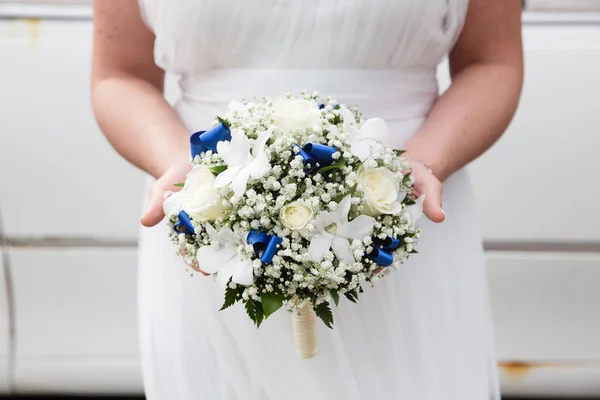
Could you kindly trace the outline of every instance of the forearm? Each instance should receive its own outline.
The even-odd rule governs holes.
[[[132,75],[112,76],[97,80],[92,84],[92,98],[95,114],[100,127],[111,144],[122,156],[141,169],[156,177],[161,176],[170,166],[187,158],[189,146],[189,134],[173,109],[165,100],[160,90],[148,82]]]
[[[502,135],[514,114],[517,106],[522,84],[522,69],[519,65],[474,63],[464,68],[453,76],[452,85],[438,100],[430,112],[424,124],[406,146],[406,157],[426,163],[431,167],[435,175],[442,181],[483,153]]]

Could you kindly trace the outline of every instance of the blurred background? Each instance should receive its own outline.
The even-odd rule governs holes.
[[[136,334],[136,243],[145,176],[114,153],[95,124],[89,100],[89,81],[92,29],[91,0],[0,0],[0,394],[142,394]],[[471,167],[486,250],[499,362],[504,395],[574,398],[600,396],[600,186],[598,154],[600,147],[600,0],[528,0],[523,15],[526,64],[526,79],[522,102],[514,122],[499,143]],[[450,83],[444,64],[440,68],[441,89]],[[177,94],[172,77],[167,86],[167,97],[173,99]]]

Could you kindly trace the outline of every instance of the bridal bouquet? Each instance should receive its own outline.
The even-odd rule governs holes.
[[[332,303],[337,306],[341,295],[356,303],[364,283],[373,283],[400,265],[414,250],[420,232],[415,224],[422,211],[422,198],[415,201],[409,196],[413,183],[407,162],[400,157],[402,152],[389,147],[387,125],[381,118],[365,119],[358,109],[340,105],[330,98],[321,101],[317,93],[303,93],[301,97],[287,96],[279,101],[232,102],[225,115],[215,120],[211,129],[193,134],[190,139],[193,166],[179,192],[165,194],[164,209],[172,227],[170,236],[187,265],[195,270],[214,275],[217,283],[224,291],[223,310],[238,302],[243,303],[248,315],[257,326],[282,306],[292,311],[297,349],[301,357],[312,357],[316,351],[315,321],[318,316],[330,329],[333,324]]]

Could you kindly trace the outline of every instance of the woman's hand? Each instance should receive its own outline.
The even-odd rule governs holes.
[[[412,194],[416,198],[425,195],[424,208],[423,210],[425,215],[433,222],[439,223],[445,221],[445,214],[442,208],[442,198],[443,186],[441,181],[434,175],[429,167],[424,163],[411,159],[406,159],[410,164],[412,171],[411,175],[415,178],[415,182]]]
[[[170,191],[175,192],[181,189],[173,185],[185,182],[187,173],[191,170],[192,166],[190,162],[186,162],[172,166],[159,178],[155,182],[150,189],[148,207],[141,219],[141,224],[147,227],[151,227],[157,225],[164,217],[163,204],[165,192]]]

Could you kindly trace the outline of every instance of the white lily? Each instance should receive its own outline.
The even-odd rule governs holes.
[[[350,134],[351,153],[356,156],[362,161],[368,158],[371,154],[371,147],[377,143],[381,143],[387,146],[389,139],[389,135],[386,122],[380,118],[374,118],[366,120],[362,126],[358,128],[354,115],[351,111],[343,106],[340,111],[343,119],[344,127],[344,131]]]
[[[230,185],[234,192],[235,196],[241,196],[245,191],[247,183],[250,177],[257,179],[261,178],[269,172],[271,167],[264,149],[272,131],[268,130],[260,135],[256,140],[253,147],[252,152],[250,152],[250,145],[248,137],[244,134],[240,133],[233,135],[230,142],[222,141],[217,144],[217,151],[227,165],[227,169],[219,174],[215,180],[215,187],[218,188]]]
[[[217,273],[217,277],[216,281],[221,288],[225,289],[230,279],[235,283],[247,286],[254,283],[253,264],[250,259],[241,260],[237,250],[239,245],[244,243],[237,239],[231,228],[223,227],[218,233],[212,225],[207,223],[206,228],[208,234],[211,239],[220,243],[220,247],[217,249],[212,246],[203,246],[198,249],[197,256],[198,263],[202,271],[211,274]]]
[[[348,215],[351,205],[351,196],[346,196],[338,205],[337,209],[333,212],[327,212],[323,211],[318,214],[314,224],[316,233],[312,239],[308,251],[309,260],[316,262],[321,262],[326,252],[331,248],[339,259],[348,264],[353,264],[355,260],[350,247],[349,239],[363,239],[371,234],[375,220],[372,216],[361,215],[351,221],[348,221]]]
[[[415,200],[415,204],[408,206],[404,208],[403,212],[407,212],[410,217],[410,219],[413,223],[415,222],[421,218],[423,214],[423,206],[425,198],[425,195],[421,195],[420,197]]]

